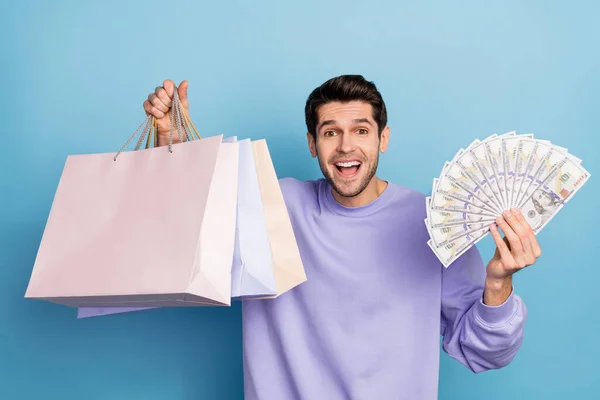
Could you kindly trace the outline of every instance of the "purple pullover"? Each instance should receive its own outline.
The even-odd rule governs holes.
[[[437,398],[441,333],[444,351],[474,372],[504,367],[513,359],[522,341],[526,307],[518,296],[512,293],[505,303],[495,308],[482,303],[485,267],[475,246],[445,270],[427,245],[428,235],[423,221],[426,216],[424,194],[391,183],[376,200],[362,207],[346,208],[333,198],[330,185],[324,180],[303,182],[288,178],[280,181],[306,272],[308,281],[276,299],[261,301],[243,301],[244,388],[246,400],[396,400],[401,399],[428,400]]]

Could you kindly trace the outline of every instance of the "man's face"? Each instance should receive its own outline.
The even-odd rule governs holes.
[[[368,103],[359,101],[347,102],[349,103],[332,102],[321,106],[318,111],[319,118],[316,133],[316,142],[308,132],[309,147],[313,157],[318,157],[319,164],[323,174],[335,191],[344,197],[353,197],[363,192],[375,175],[378,163],[379,153],[386,151],[389,135],[389,128],[385,126],[380,138],[378,134],[378,127],[373,118],[372,106]]]

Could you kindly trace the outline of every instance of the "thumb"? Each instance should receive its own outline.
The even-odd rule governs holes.
[[[178,93],[181,103],[184,108],[184,109],[189,110],[188,96],[187,93],[188,86],[188,82],[189,81],[185,80],[180,83],[180,84],[178,88]]]

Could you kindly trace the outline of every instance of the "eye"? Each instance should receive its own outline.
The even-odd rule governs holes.
[[[368,134],[368,131],[366,129],[362,128],[358,130],[358,132],[360,135],[364,135]]]
[[[331,137],[336,135],[336,132],[331,130],[329,131],[325,131],[323,134],[323,136],[327,137]]]

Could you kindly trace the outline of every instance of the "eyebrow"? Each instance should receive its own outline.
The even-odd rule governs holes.
[[[329,125],[333,125],[337,124],[337,121],[335,120],[325,120],[319,125],[318,130],[325,126]],[[351,121],[356,124],[362,123],[366,123],[372,126],[374,125],[366,118],[361,118],[359,119],[355,119]]]

